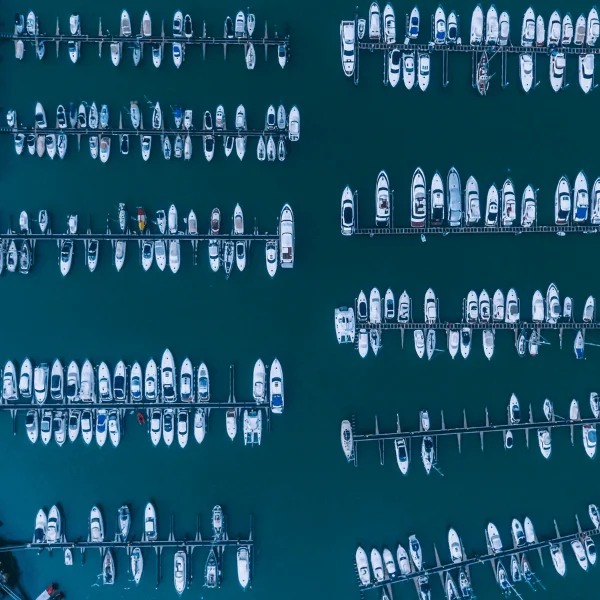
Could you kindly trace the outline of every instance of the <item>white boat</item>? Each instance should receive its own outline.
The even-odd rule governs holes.
[[[120,24],[120,35],[124,37],[130,37],[132,34],[131,23],[129,15],[127,11],[123,10],[121,15]]]
[[[143,540],[151,542],[156,541],[157,537],[157,523],[156,512],[154,507],[152,503],[148,502],[145,508],[144,515],[144,527]]]
[[[480,45],[483,40],[483,13],[481,5],[477,5],[474,10],[472,14],[471,26],[470,35],[470,45]]]
[[[586,45],[591,46],[595,46],[597,40],[600,35],[600,24],[599,17],[597,9],[594,6],[590,11],[588,15],[587,21],[586,36]]]
[[[374,40],[379,40],[381,36],[381,18],[379,6],[375,1],[370,5],[369,12],[369,39]]]
[[[341,442],[343,451],[348,461],[351,459],[353,452],[353,439],[352,428],[350,422],[346,420],[343,420],[341,426]]]
[[[360,581],[362,585],[369,585],[371,582],[371,574],[368,559],[366,554],[362,547],[359,546],[356,551],[355,557],[356,565]]]
[[[431,287],[429,288],[425,295],[424,305],[424,309],[425,323],[432,324],[436,322],[438,317],[437,308],[437,302],[435,294]]]
[[[518,519],[512,519],[511,530],[513,541],[515,547],[522,547],[527,544],[526,537],[524,530],[522,525]]]
[[[113,447],[118,447],[121,437],[121,432],[120,413],[115,409],[111,409],[108,414],[108,433]]]
[[[47,124],[45,111],[41,103],[37,101],[35,111],[35,125],[37,129],[43,129],[47,128]]]
[[[593,459],[595,457],[597,445],[597,439],[596,426],[592,424],[585,424],[582,426],[583,444],[586,452],[589,457]]]
[[[573,223],[582,223],[587,221],[589,205],[589,197],[588,190],[589,190],[587,178],[584,172],[580,171],[577,175],[573,189]]]
[[[561,316],[561,307],[558,290],[555,284],[553,283],[549,285],[546,296],[546,321],[550,324],[555,324]]]
[[[90,514],[89,523],[89,538],[88,538],[90,542],[104,542],[104,527],[103,518],[100,509],[95,505],[91,510]]]
[[[36,515],[33,542],[38,544],[46,542],[47,536],[48,517],[43,509],[40,509]]]
[[[505,11],[500,14],[499,21],[499,34],[498,41],[499,45],[503,46],[507,45],[509,41],[510,29],[510,23],[509,14]]]
[[[46,151],[48,155],[51,160],[56,156],[57,149],[56,144],[56,134],[47,134],[45,138],[45,143]]]
[[[566,61],[564,52],[556,51],[550,55],[550,78],[552,89],[556,92],[560,90],[563,86],[565,73]]]
[[[282,268],[293,268],[295,253],[295,229],[293,212],[289,204],[285,204],[282,209],[280,217],[280,231],[279,240],[280,262]]]
[[[111,60],[114,66],[119,66],[121,60],[122,54],[122,43],[118,42],[112,42],[110,45],[111,56]]]
[[[163,56],[163,46],[159,43],[154,43],[151,48],[152,52],[152,57],[154,67],[158,69],[161,65]]]
[[[571,210],[571,190],[569,180],[563,175],[558,182],[555,194],[555,225],[564,225],[568,224]]]
[[[116,240],[114,248],[115,248],[115,252],[114,256],[115,266],[118,272],[122,269],[126,256],[126,241],[122,240]]]
[[[570,45],[573,40],[574,33],[572,20],[570,14],[568,13],[563,17],[562,24],[562,30],[561,45],[566,46]]]
[[[417,328],[414,332],[414,337],[415,349],[417,354],[419,358],[423,358],[425,351],[425,339],[424,335],[423,330]]]
[[[197,375],[197,384],[198,402],[210,402],[210,382],[208,370],[204,362],[202,362],[198,368]]]
[[[460,178],[456,168],[452,167],[448,173],[447,182],[448,225],[454,227],[460,226],[462,222],[462,208],[461,187]]]
[[[537,542],[537,538],[535,532],[532,521],[529,517],[525,517],[524,522],[524,528],[525,542],[528,544],[532,544]]]
[[[547,33],[547,47],[556,47],[560,43],[562,34],[562,23],[560,15],[558,11],[554,11],[551,16],[549,22]]]
[[[143,557],[140,547],[135,547],[131,550],[130,561],[130,569],[135,583],[139,585],[143,571]]]
[[[502,190],[502,224],[504,227],[511,226],[516,218],[516,199],[514,190],[514,186],[510,178],[504,182]]]
[[[269,376],[269,386],[270,406],[273,414],[279,414],[283,413],[284,407],[284,385],[283,374],[280,362],[276,357],[271,366]]]
[[[420,22],[420,15],[417,5],[412,9],[409,20],[408,35],[409,39],[413,39],[413,40],[418,38]]]
[[[371,558],[371,565],[375,581],[382,582],[385,578],[385,573],[382,558],[380,553],[377,549],[373,548],[371,551],[370,560]]]
[[[140,126],[141,122],[141,114],[138,103],[134,101],[131,101],[130,106],[130,111],[129,111],[132,127],[137,130]]]
[[[150,156],[152,139],[151,135],[143,135],[141,139],[141,151],[142,157],[144,161],[148,161]]]
[[[413,174],[411,186],[411,226],[419,228],[425,226],[426,214],[427,210],[426,205],[426,187],[424,174],[421,168],[417,168]]]
[[[383,29],[384,39],[385,43],[390,44],[396,44],[396,27],[395,16],[393,8],[388,2],[384,8],[383,17]]]
[[[145,11],[143,15],[141,27],[141,35],[144,37],[152,37],[152,28],[150,15],[148,11]]]
[[[174,274],[178,272],[180,265],[180,241],[176,239],[177,240],[171,240],[169,244],[169,266],[171,270]]]
[[[39,416],[37,411],[32,409],[27,412],[26,419],[26,429],[28,437],[31,443],[36,443],[38,439],[39,435]]]
[[[582,46],[586,39],[586,19],[585,15],[581,14],[578,18],[576,22],[574,34],[574,44],[577,46]]]
[[[432,468],[435,462],[435,449],[434,445],[433,438],[429,436],[422,437],[421,453],[422,461],[425,468],[426,474],[430,474]],[[428,417],[426,411],[422,411],[422,421],[426,415]]]
[[[247,445],[261,444],[262,426],[262,411],[258,409],[256,410],[245,410],[244,413],[243,422],[244,444]]]
[[[536,46],[544,46],[546,37],[545,32],[545,25],[543,17],[539,14],[536,19]]]
[[[550,431],[547,429],[538,429],[538,441],[541,453],[544,458],[549,459],[551,454],[551,440]]]
[[[379,291],[376,287],[371,290],[369,301],[369,321],[373,324],[381,324],[381,299]]]
[[[3,374],[2,400],[5,402],[18,400],[18,391],[15,364],[10,360],[5,363]]]
[[[266,372],[264,364],[262,360],[258,359],[255,364],[253,374],[253,397],[256,402],[260,404],[266,402]]]
[[[162,418],[163,414],[161,410],[157,409],[152,409],[150,416],[150,434],[151,440],[154,446],[156,446],[159,444],[162,437]]]
[[[79,435],[81,428],[81,411],[72,409],[69,414],[68,425],[68,434],[70,442],[75,442]]]
[[[590,536],[586,534],[583,541],[585,546],[586,554],[589,562],[592,566],[595,565],[597,558],[597,554],[594,542]]]
[[[398,568],[400,575],[409,575],[412,571],[412,567],[409,558],[408,554],[402,545],[399,544],[397,550],[396,557],[398,565]]]
[[[421,571],[423,567],[423,563],[422,550],[419,542],[415,534],[409,536],[409,551],[412,562],[416,571]]]
[[[46,445],[49,443],[52,437],[53,423],[53,415],[52,410],[43,410],[40,426],[40,436],[43,444]]]
[[[426,348],[427,360],[431,360],[435,351],[436,345],[436,335],[435,330],[431,329],[427,331],[426,342]]]
[[[376,226],[385,226],[389,225],[390,217],[390,198],[389,179],[386,172],[382,170],[377,177],[376,188]]]
[[[474,225],[480,220],[481,216],[480,206],[479,189],[476,179],[471,175],[466,182],[465,193],[465,223],[467,226]]]
[[[48,393],[49,366],[45,363],[42,363],[34,368],[34,391],[35,399],[38,405],[43,404],[46,400]],[[3,399],[5,399],[5,389],[8,393],[7,383],[7,375],[11,380],[10,384],[13,391],[14,389],[14,396],[10,399],[16,399],[16,382],[14,368],[14,364],[12,367],[12,371],[10,370],[12,363],[9,361],[5,367],[3,379]],[[7,374],[7,366],[9,370]]]
[[[48,513],[48,516],[46,532],[46,542],[49,544],[53,544],[62,541],[63,537],[60,511],[56,505],[53,505]]]
[[[458,17],[455,11],[451,11],[448,16],[447,23],[446,43],[450,44],[455,44],[460,42],[458,26]],[[437,32],[437,20],[436,22],[436,34]]]
[[[560,545],[551,543],[549,548],[553,563],[558,574],[562,576],[566,575],[566,565],[562,549]]]
[[[600,400],[599,396],[595,391],[590,394],[590,407],[592,411],[594,418],[600,418]]]
[[[583,92],[587,94],[592,89],[594,78],[595,55],[591,53],[583,55],[579,55],[578,59],[579,63],[579,83]]]
[[[394,319],[396,315],[395,306],[395,300],[393,292],[389,287],[385,294],[384,305],[384,315],[386,320],[390,320]]]
[[[460,335],[458,331],[454,329],[448,331],[447,337],[448,345],[448,350],[452,359],[454,359],[459,350],[460,344]]]
[[[466,304],[466,317],[468,322],[472,323],[477,322],[479,316],[478,303],[478,299],[477,295],[475,291],[471,290],[467,295]]]
[[[542,293],[537,289],[533,296],[532,301],[532,321],[536,323],[540,323],[544,321],[544,301]]]
[[[162,356],[161,363],[161,395],[163,402],[175,402],[177,397],[176,378],[176,373],[175,362],[172,354],[169,349],[165,349]]]
[[[532,186],[531,185],[527,185],[523,193],[521,207],[521,226],[527,228],[528,228],[535,224],[537,219],[537,213],[536,196]]]
[[[237,566],[238,580],[242,588],[245,589],[248,587],[250,580],[250,549],[246,546],[239,546],[237,552]]]
[[[499,288],[494,294],[492,304],[492,317],[494,321],[499,322],[504,321],[505,311],[505,304],[504,295]]]
[[[254,14],[250,13],[247,15],[246,22],[246,30],[248,37],[252,37],[256,24],[256,18]]]
[[[493,356],[495,344],[495,337],[493,329],[483,329],[483,347],[485,356],[490,360]]]
[[[486,529],[486,537],[488,541],[489,548],[492,554],[496,554],[502,551],[503,546],[497,527],[491,522],[489,522]]]
[[[56,359],[53,363],[51,371],[50,384],[50,395],[52,400],[63,403],[64,399],[64,369],[59,359]]]
[[[362,328],[359,330],[358,343],[358,348],[359,354],[363,359],[367,356],[369,348],[369,335],[366,329]]]
[[[434,19],[435,23],[434,27],[435,43],[437,45],[441,45],[447,43],[446,36],[446,17],[443,9],[440,4],[435,12]]]
[[[403,70],[403,81],[406,88],[410,90],[414,87],[415,83],[415,52],[406,52],[402,54]]]
[[[290,111],[289,118],[289,131],[288,136],[290,141],[294,142],[299,140],[300,136],[300,114],[298,108],[294,105]]]
[[[96,424],[95,433],[96,441],[99,447],[103,447],[106,441],[107,437],[107,413],[106,409],[98,409],[96,412]],[[99,383],[102,381],[100,379]]]
[[[451,559],[453,563],[461,563],[464,559],[461,542],[456,531],[452,528],[450,528],[448,534],[448,542],[450,553]]]
[[[423,53],[418,53],[418,84],[420,89],[424,92],[428,88],[430,77],[430,58],[429,54]]]
[[[144,378],[144,396],[147,402],[154,402],[158,399],[157,388],[158,390],[157,379],[157,367],[156,362],[152,359],[150,359],[146,366]]]
[[[494,44],[498,44],[499,40],[499,29],[498,14],[494,5],[492,5],[488,10],[486,16],[486,24],[485,43],[488,45]]]
[[[175,436],[175,411],[172,409],[166,409],[163,411],[162,424],[162,436],[165,443],[169,448],[172,444]]]
[[[520,79],[523,90],[527,93],[530,91],[533,85],[533,58],[531,54],[520,54],[519,59],[519,65]]]
[[[342,195],[341,204],[341,230],[343,235],[352,235],[355,226],[354,205],[354,196],[349,186],[346,186]]]
[[[394,88],[396,87],[400,79],[401,68],[401,53],[399,49],[394,49],[389,53],[388,66],[388,80],[391,86]]]
[[[575,539],[571,541],[571,546],[576,558],[579,565],[584,571],[588,571],[589,565],[588,560],[584,546],[580,539]]]
[[[465,327],[461,329],[460,336],[460,348],[462,357],[466,359],[469,356],[471,347],[472,339],[472,331],[470,327]]]

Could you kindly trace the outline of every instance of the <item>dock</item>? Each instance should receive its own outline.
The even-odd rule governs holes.
[[[579,530],[577,533],[559,536],[557,528],[557,534],[554,538],[519,547],[503,550],[494,554],[489,552],[481,555],[476,555],[460,562],[454,563],[440,564],[433,567],[411,573],[407,575],[398,575],[393,578],[387,578],[382,581],[375,581],[368,585],[362,585],[357,577],[359,588],[361,592],[368,590],[413,580],[415,580],[419,577],[424,576],[428,577],[437,574],[442,574],[446,572],[463,568],[464,570],[479,564],[492,563],[503,558],[509,558],[514,555],[519,555],[535,551],[541,552],[543,549],[548,548],[552,545],[556,545],[561,546],[569,543],[574,540],[583,538],[587,535],[594,538],[600,535],[600,529]],[[356,564],[354,568],[356,570]]]
[[[439,331],[456,330],[460,330],[464,328],[469,328],[473,330],[482,330],[486,329],[497,330],[509,330],[518,332],[524,330],[552,330],[556,331],[567,330],[596,330],[600,329],[600,322],[579,322],[569,321],[554,323],[543,322],[535,323],[522,321],[516,323],[496,322],[491,320],[488,322],[483,322],[479,321],[475,322],[466,321],[462,322],[445,322],[437,321],[432,323],[418,322],[384,322],[376,324],[368,322],[365,323],[357,322],[356,326],[356,330],[365,329],[368,331],[372,329],[385,330],[435,330]]]

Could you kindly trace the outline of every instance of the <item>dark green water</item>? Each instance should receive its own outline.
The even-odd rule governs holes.
[[[447,561],[446,528],[455,526],[470,553],[484,551],[484,525],[493,519],[507,545],[511,518],[531,516],[541,539],[553,534],[555,517],[562,532],[574,532],[576,511],[587,526],[587,504],[599,500],[596,464],[586,458],[579,435],[571,448],[567,430],[554,433],[552,460],[544,461],[534,443],[529,451],[520,435],[512,452],[504,452],[500,436],[488,438],[482,455],[477,437],[464,439],[461,456],[453,439],[440,441],[442,473],[426,477],[416,454],[408,479],[400,477],[390,447],[385,467],[379,467],[376,446],[361,448],[358,469],[347,466],[339,446],[339,422],[355,413],[359,430],[371,430],[376,412],[382,429],[393,429],[398,411],[405,429],[416,428],[419,408],[427,408],[435,421],[443,408],[447,425],[459,425],[465,407],[471,423],[482,423],[486,405],[493,423],[503,421],[512,391],[540,417],[543,398],[553,398],[557,414],[565,415],[574,396],[588,415],[588,393],[596,388],[597,348],[586,347],[586,361],[575,362],[569,336],[562,352],[554,335],[537,360],[517,358],[510,334],[498,334],[493,361],[485,360],[478,335],[468,362],[438,354],[433,362],[419,361],[411,348],[401,351],[399,335],[387,334],[381,356],[363,361],[350,348],[337,346],[333,328],[333,308],[351,302],[361,288],[408,290],[420,312],[422,294],[431,286],[438,293],[443,318],[459,319],[461,301],[469,289],[517,288],[527,315],[532,292],[556,281],[562,295],[573,295],[578,314],[588,294],[600,295],[594,269],[597,241],[591,237],[449,238],[343,239],[339,233],[339,198],[346,183],[360,191],[363,225],[372,219],[372,192],[377,172],[385,167],[396,190],[398,220],[407,220],[410,176],[418,165],[430,176],[455,164],[465,181],[472,172],[482,189],[511,175],[519,196],[527,182],[540,189],[539,210],[545,222],[552,218],[554,188],[560,175],[586,171],[591,182],[596,178],[597,91],[586,98],[577,86],[576,61],[568,60],[569,89],[556,95],[550,90],[546,58],[538,62],[540,86],[527,98],[519,90],[516,57],[510,57],[510,88],[501,91],[499,73],[484,100],[470,88],[470,57],[451,56],[451,85],[442,89],[440,58],[434,56],[428,93],[383,87],[381,57],[362,53],[360,87],[343,77],[339,60],[339,20],[353,17],[352,2],[305,3],[264,0],[251,6],[260,24],[267,17],[271,32],[292,33],[292,61],[282,72],[273,56],[248,73],[239,50],[223,64],[221,48],[209,49],[205,63],[198,47],[187,52],[184,67],[177,73],[169,57],[158,71],[147,56],[136,70],[128,54],[118,69],[111,66],[108,46],[100,63],[94,47],[84,47],[82,60],[74,67],[64,47],[58,61],[50,48],[40,64],[29,47],[23,63],[16,63],[11,43],[2,44],[2,109],[17,108],[22,122],[32,121],[36,99],[43,102],[50,116],[56,104],[84,100],[108,104],[114,117],[130,100],[148,98],[201,111],[224,104],[230,119],[239,102],[246,106],[250,127],[260,127],[268,104],[299,105],[303,134],[284,164],[258,163],[251,144],[243,162],[218,155],[207,165],[197,144],[192,162],[164,161],[155,148],[149,165],[142,162],[136,146],[127,158],[114,151],[106,166],[71,148],[63,162],[14,155],[10,139],[2,140],[2,228],[21,211],[51,210],[56,230],[69,213],[78,213],[84,229],[90,216],[97,231],[121,201],[153,211],[176,203],[181,218],[193,206],[203,227],[215,205],[227,216],[239,200],[248,221],[255,216],[263,230],[274,231],[282,203],[290,202],[296,216],[296,268],[268,279],[261,249],[256,248],[245,273],[234,273],[229,282],[211,272],[203,248],[198,267],[192,267],[190,247],[183,245],[180,273],[143,272],[131,247],[122,273],[116,273],[105,247],[93,277],[85,267],[81,247],[69,277],[60,277],[55,248],[49,244],[38,250],[36,267],[29,277],[3,277],[3,324],[1,361],[29,356],[34,360],[146,361],[169,347],[179,363],[186,356],[209,365],[214,396],[227,397],[228,364],[236,364],[238,398],[249,396],[253,362],[279,357],[285,370],[286,410],[254,450],[226,438],[224,417],[212,415],[212,430],[202,445],[153,449],[146,433],[131,420],[119,449],[66,445],[30,446],[22,427],[14,439],[6,416],[0,446],[4,458],[0,533],[8,539],[29,540],[39,506],[63,505],[70,539],[85,535],[90,507],[101,505],[111,537],[117,508],[125,501],[133,507],[135,532],[140,533],[142,508],[150,498],[158,508],[160,534],[166,535],[168,516],[175,513],[177,534],[192,534],[198,512],[209,535],[209,511],[216,502],[225,506],[231,535],[247,533],[249,513],[255,514],[257,547],[253,595],[265,599],[357,598],[353,561],[356,546],[394,546],[416,532],[432,565],[434,542]],[[155,570],[149,555],[139,589],[127,581],[125,556],[117,555],[117,584],[111,588],[94,587],[101,559],[90,552],[84,566],[64,567],[61,554],[18,554],[24,590],[33,596],[54,579],[70,597],[172,598],[172,556],[164,553],[162,585],[154,592]],[[70,12],[80,12],[84,31],[95,32],[100,16],[106,29],[117,31],[121,2],[22,5],[12,0],[2,3],[2,31],[12,27],[12,13],[35,9],[44,30],[52,32],[57,14],[66,30]],[[584,575],[566,546],[567,578],[557,576],[546,553],[544,570],[533,556],[532,565],[546,585],[548,600],[587,598],[599,581],[596,570]],[[135,26],[148,8],[155,24],[179,8],[218,35],[224,16],[241,8],[231,3],[168,5],[151,0],[127,5]],[[475,590],[481,600],[501,597],[488,566],[472,570]],[[225,579],[219,598],[240,597],[232,551],[225,559]],[[201,587],[205,555],[197,551],[194,561],[196,579],[186,596],[217,597]],[[511,12],[514,39],[526,6],[513,1],[497,7]],[[473,6],[463,0],[455,4],[467,25]],[[572,16],[590,8],[580,1],[568,3]],[[409,585],[396,588],[396,596],[415,594]],[[422,17],[435,10],[432,2],[420,6]],[[436,578],[433,597],[443,597]]]

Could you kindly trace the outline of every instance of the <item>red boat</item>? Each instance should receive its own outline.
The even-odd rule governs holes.
[[[138,225],[140,232],[143,233],[146,228],[147,220],[146,212],[143,208],[139,207],[137,215]]]
[[[146,422],[144,414],[140,411],[138,411],[137,415],[138,423],[142,425]]]
[[[38,600],[49,600],[52,595],[57,591],[57,587],[55,584],[51,584],[35,599]]]

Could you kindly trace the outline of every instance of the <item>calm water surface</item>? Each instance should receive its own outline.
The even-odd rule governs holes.
[[[22,211],[51,210],[58,231],[69,213],[79,213],[81,227],[102,230],[120,201],[152,211],[176,203],[181,217],[194,207],[203,229],[215,205],[227,217],[239,201],[249,224],[255,216],[262,230],[275,231],[281,205],[289,201],[296,216],[297,258],[295,269],[268,278],[261,245],[254,246],[248,268],[228,281],[210,271],[204,246],[194,268],[189,247],[183,244],[180,274],[143,271],[131,246],[124,269],[117,275],[104,246],[96,274],[89,274],[78,246],[72,271],[64,280],[59,273],[55,246],[44,244],[30,277],[3,276],[3,326],[0,359],[75,360],[145,362],[170,347],[179,365],[185,356],[209,366],[214,396],[226,399],[229,364],[236,365],[237,398],[250,397],[253,362],[279,357],[285,370],[286,409],[257,449],[227,439],[223,415],[212,415],[211,432],[201,446],[153,448],[146,433],[131,417],[120,448],[30,446],[21,423],[14,438],[7,415],[3,417],[0,451],[5,458],[0,531],[6,539],[29,540],[38,508],[59,502],[65,511],[69,539],[85,536],[90,506],[102,506],[110,538],[120,504],[132,505],[135,534],[140,535],[143,505],[151,499],[158,509],[160,534],[167,536],[169,515],[174,514],[177,535],[193,535],[198,512],[207,537],[212,505],[224,505],[231,535],[246,535],[250,512],[255,515],[257,546],[253,595],[264,599],[357,598],[353,561],[356,546],[394,546],[416,532],[423,545],[427,564],[434,564],[433,543],[447,561],[446,531],[455,526],[469,552],[484,552],[484,525],[493,519],[507,545],[511,518],[531,516],[541,539],[553,534],[555,517],[562,532],[574,532],[576,512],[587,526],[587,504],[600,499],[596,463],[586,458],[579,435],[572,448],[567,430],[555,432],[552,459],[547,461],[519,435],[512,452],[504,452],[500,435],[488,438],[482,454],[477,437],[465,438],[460,456],[454,439],[440,441],[440,470],[427,477],[416,459],[407,478],[399,475],[390,446],[384,467],[379,466],[376,446],[361,448],[358,470],[346,464],[339,446],[339,421],[355,414],[359,431],[372,431],[376,413],[382,430],[393,430],[398,412],[405,429],[417,428],[418,410],[427,407],[436,426],[443,408],[447,426],[461,424],[464,407],[471,423],[482,423],[486,406],[493,422],[503,422],[511,392],[540,417],[543,398],[552,397],[558,414],[566,415],[571,398],[578,398],[588,415],[588,394],[597,388],[598,348],[587,347],[585,361],[575,362],[568,335],[562,352],[553,333],[537,360],[517,358],[510,333],[499,333],[492,362],[485,360],[478,334],[468,362],[439,353],[431,363],[418,360],[411,347],[402,351],[399,334],[386,334],[381,356],[362,361],[351,348],[337,346],[333,328],[333,308],[352,301],[361,288],[409,290],[419,316],[423,294],[430,285],[438,293],[443,318],[458,320],[462,298],[472,289],[516,288],[528,315],[532,293],[555,281],[563,295],[573,295],[577,314],[589,294],[600,296],[595,270],[596,238],[550,236],[435,238],[343,239],[339,233],[339,198],[346,183],[360,191],[362,225],[373,220],[373,190],[378,170],[386,168],[396,192],[398,221],[408,221],[410,176],[421,165],[428,178],[455,165],[464,178],[475,174],[483,190],[512,176],[519,196],[527,182],[539,188],[539,210],[545,222],[552,218],[554,188],[560,175],[585,170],[592,182],[600,173],[596,159],[596,92],[587,97],[578,89],[576,61],[568,59],[569,89],[556,95],[550,89],[547,57],[538,60],[540,86],[527,98],[519,90],[516,56],[509,57],[509,87],[502,91],[498,72],[484,100],[470,88],[470,56],[451,56],[449,88],[442,88],[440,57],[434,56],[428,93],[383,87],[381,56],[362,53],[360,87],[343,76],[339,61],[339,20],[352,17],[354,5],[344,0],[305,4],[262,0],[251,6],[259,24],[267,17],[270,32],[292,33],[292,59],[282,72],[274,55],[248,73],[238,48],[223,62],[221,48],[188,50],[183,68],[177,73],[169,56],[157,71],[148,55],[136,70],[128,53],[117,70],[111,65],[108,45],[99,61],[96,48],[84,46],[79,64],[71,65],[64,47],[58,60],[49,46],[41,64],[28,47],[23,63],[16,63],[11,43],[2,43],[2,109],[17,108],[21,122],[32,123],[35,101],[43,101],[49,116],[60,102],[108,103],[115,123],[120,109],[135,99],[193,107],[196,116],[223,103],[231,121],[237,104],[245,104],[250,127],[261,127],[268,104],[299,105],[303,132],[284,164],[258,163],[252,142],[243,162],[218,155],[207,165],[197,144],[192,162],[164,161],[155,147],[149,165],[142,162],[136,140],[128,158],[114,151],[106,166],[71,147],[64,162],[15,155],[9,138],[1,140],[1,228]],[[23,590],[33,598],[51,581],[58,581],[69,598],[173,598],[171,554],[164,553],[162,585],[155,591],[155,563],[148,554],[142,583],[137,589],[127,579],[125,554],[117,554],[117,583],[111,588],[97,587],[101,558],[90,551],[83,566],[64,567],[61,555],[18,554]],[[120,1],[22,4],[8,0],[2,4],[2,31],[12,27],[12,13],[35,9],[43,30],[53,31],[56,15],[66,31],[70,12],[80,12],[84,31],[95,33],[99,16],[105,29],[118,31]],[[196,30],[205,18],[209,33],[220,34],[224,17],[241,7],[228,1],[207,5],[131,0],[127,6],[135,25],[148,8],[155,26],[164,17],[169,28],[174,9],[192,13]],[[545,553],[545,568],[530,558],[550,600],[588,598],[600,581],[597,570],[584,575],[566,547],[567,578],[559,578]],[[226,553],[223,589],[215,593],[201,588],[205,553],[194,553],[195,579],[187,597],[239,598],[234,552]],[[476,595],[482,600],[501,598],[487,565],[472,571]],[[510,12],[515,39],[526,4],[510,1],[497,7]],[[558,8],[575,16],[590,6],[579,1]],[[472,5],[462,0],[454,4],[468,26]],[[412,586],[396,587],[396,596],[414,597]],[[422,17],[434,11],[435,2],[420,5]],[[443,597],[436,578],[433,597]],[[411,7],[396,5],[397,17]],[[554,6],[543,6],[547,18]]]

